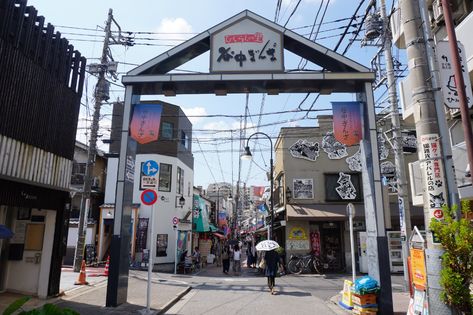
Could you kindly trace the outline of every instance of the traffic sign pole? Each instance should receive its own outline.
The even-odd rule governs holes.
[[[153,264],[154,252],[154,244],[153,240],[154,234],[154,202],[151,207],[151,213],[150,217],[151,223],[151,228],[150,232],[151,236],[149,239],[150,239],[150,245],[148,263],[148,270],[147,289],[147,306],[146,308],[147,314],[151,314],[150,307],[150,295],[151,281]]]

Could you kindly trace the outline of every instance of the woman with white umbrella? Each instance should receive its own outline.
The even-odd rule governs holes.
[[[265,275],[267,278],[268,287],[272,295],[276,293],[274,288],[275,286],[275,278],[277,274],[279,261],[279,255],[275,250],[280,246],[277,242],[270,240],[266,240],[257,244],[256,249],[261,251],[265,251],[264,260],[264,265],[265,263],[264,269]]]

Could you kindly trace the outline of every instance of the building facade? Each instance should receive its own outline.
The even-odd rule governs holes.
[[[73,265],[75,250],[77,244],[79,216],[82,203],[83,189],[86,171],[88,156],[88,146],[80,142],[76,141],[72,168],[71,185],[71,210],[68,233],[66,254],[63,261],[63,265]],[[91,193],[90,209],[87,215],[87,227],[85,245],[85,253],[84,258],[87,264],[94,263],[97,259],[97,240],[96,235],[98,227],[97,224],[100,218],[100,207],[104,202],[105,185],[107,160],[102,150],[97,150],[94,166]]]
[[[276,155],[274,173],[275,182],[274,193],[275,225],[275,238],[285,246],[287,258],[290,254],[304,254],[311,252],[322,258],[328,271],[342,271],[351,265],[348,218],[346,212],[347,204],[352,203],[355,207],[354,228],[356,232],[366,231],[363,198],[360,147],[357,145],[348,147],[335,140],[333,133],[333,124],[331,116],[318,116],[319,127],[304,127],[282,128],[275,144]],[[383,135],[379,137],[381,168],[385,181],[385,202],[389,203],[386,224],[389,231],[399,231],[399,208],[395,191],[390,191],[389,179],[393,174],[393,154],[387,143],[382,141]],[[412,225],[423,224],[422,209],[413,207],[411,211]],[[392,252],[394,260],[400,258],[400,252]],[[356,257],[360,260],[362,249],[360,245]],[[357,232],[357,243],[360,244],[360,236]],[[405,157],[408,161],[413,156],[409,155]]]
[[[13,233],[0,237],[0,291],[11,291],[45,298],[59,293],[62,258],[65,253],[70,206],[70,179],[73,161],[75,139],[84,79],[86,60],[63,38],[54,29],[32,6],[27,6],[25,1],[0,1],[0,10],[0,84],[0,223]]]
[[[155,247],[155,256],[153,260],[157,265],[174,264],[178,245],[191,248],[193,190],[193,166],[194,162],[192,152],[192,125],[180,107],[160,101],[141,102],[143,103],[162,107],[158,140],[144,144],[138,144],[137,149],[134,170],[133,204],[131,230],[130,259],[137,267],[147,262],[150,245]],[[98,238],[98,259],[104,259],[109,251],[113,226],[115,194],[118,166],[118,158],[109,158],[104,203],[101,207]],[[155,205],[146,205],[141,198],[149,183],[144,179],[143,166],[149,160],[156,162],[159,166],[159,170],[156,176],[157,184],[156,190],[158,197]],[[112,130],[110,150],[111,154],[119,152],[119,130],[122,123],[123,109],[123,104],[115,104],[113,112]],[[154,233],[152,233],[151,211],[154,211]],[[176,218],[179,223],[174,225]]]

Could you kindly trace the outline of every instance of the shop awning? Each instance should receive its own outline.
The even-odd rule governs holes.
[[[333,205],[329,204],[305,204],[301,205],[291,204],[287,204],[286,207],[288,221],[293,220],[300,220],[323,221],[342,221],[347,219],[346,212],[346,205],[340,204]],[[359,209],[355,209],[358,210],[362,211]]]
[[[219,230],[216,226],[210,223],[209,226],[210,232],[218,232]]]

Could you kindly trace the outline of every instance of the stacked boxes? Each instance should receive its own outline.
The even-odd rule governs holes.
[[[352,296],[353,308],[352,312],[353,314],[362,315],[376,315],[378,310],[378,307],[376,301],[376,294],[372,293],[368,293],[370,294],[362,294],[364,295],[354,294]]]

